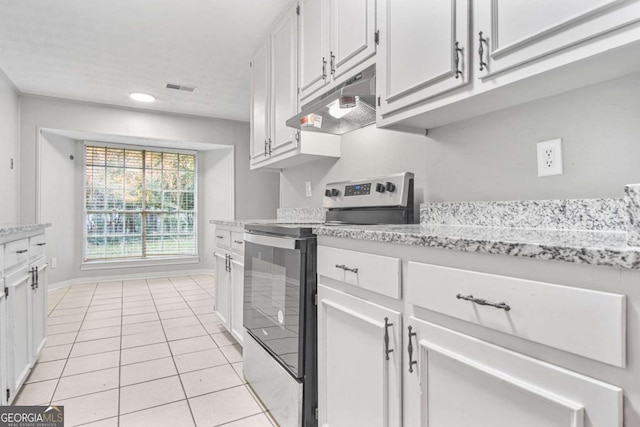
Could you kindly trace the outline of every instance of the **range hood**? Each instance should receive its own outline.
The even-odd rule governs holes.
[[[287,120],[286,125],[293,128],[309,131],[341,135],[374,123],[376,118],[375,95],[375,65],[373,65],[332,90],[323,94],[304,105],[301,112],[297,115]]]

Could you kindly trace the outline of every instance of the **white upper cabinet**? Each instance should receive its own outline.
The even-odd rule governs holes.
[[[375,0],[302,0],[300,4],[300,94],[301,105],[311,100],[314,94],[318,94],[321,88],[328,90],[331,84],[338,84],[350,77],[347,73],[374,56],[376,51],[376,7]]]
[[[329,83],[329,32],[329,7],[328,0],[303,0],[299,2],[300,12],[300,59],[299,63],[300,71],[300,99],[303,99]]]
[[[275,171],[324,157],[340,157],[340,138],[334,135],[315,134],[305,135],[296,129],[286,126],[286,121],[299,112],[298,95],[299,81],[306,75],[311,83],[306,86],[317,88],[316,81],[311,67],[303,65],[314,63],[314,58],[304,53],[320,52],[328,48],[328,41],[315,40],[314,27],[323,28],[313,17],[318,13],[322,15],[321,20],[327,16],[329,7],[325,0],[309,0],[300,5],[300,10],[294,4],[276,24],[270,34],[269,39],[256,54],[252,61],[251,157],[250,168]],[[305,24],[298,16],[298,10],[302,11],[306,7],[309,12],[309,22]],[[306,39],[301,37],[299,46],[299,27],[310,26]],[[317,68],[322,82],[322,54]],[[310,45],[306,49],[301,46],[306,41]],[[313,48],[319,42],[321,47]],[[320,33],[320,37],[329,36]],[[329,69],[325,67],[327,74]]]
[[[269,44],[265,44],[256,54],[251,63],[252,86],[251,119],[251,165],[256,164],[268,159],[269,117]]]
[[[329,58],[330,62],[330,73],[335,78],[340,76],[376,53],[375,37],[376,31],[376,7],[375,0],[331,0],[330,5],[331,16],[330,43],[331,49]]]
[[[566,63],[577,59],[579,46],[597,37],[605,35],[637,21],[640,16],[640,11],[636,2],[619,0],[569,0],[559,1],[547,0],[525,1],[501,0],[483,0],[474,4],[474,23],[476,43],[479,49],[482,45],[483,57],[478,56],[478,78],[484,80],[514,68],[533,63],[539,63],[553,55],[557,55],[559,60]],[[543,70],[536,68],[535,73]]]
[[[294,9],[282,18],[271,34],[271,69],[270,114],[271,120],[270,124],[271,154],[276,155],[282,152],[295,148],[296,144],[296,130],[286,125],[286,120],[297,114],[297,61],[298,57],[297,38],[297,15]]]
[[[430,1],[412,0],[395,1],[391,0],[379,0],[378,15],[380,31],[380,44],[377,56],[377,91],[380,98],[379,117],[418,102],[423,101],[464,85],[469,82],[469,53],[470,49],[469,36],[469,0],[434,0]]]
[[[378,94],[380,98],[377,119],[377,126],[421,133],[428,129],[505,108],[638,71],[637,61],[629,60],[640,55],[640,26],[640,0],[542,0],[538,1],[516,0],[480,0],[473,2],[473,9],[468,0],[400,0],[378,0],[378,14],[380,45],[376,57]]]

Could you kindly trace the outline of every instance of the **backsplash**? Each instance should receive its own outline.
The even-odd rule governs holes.
[[[624,199],[564,199],[562,200],[535,200],[513,201],[479,202],[464,202],[421,204],[420,209],[420,222],[424,225],[443,225],[489,227],[535,228],[544,229],[587,230],[604,230],[625,231],[627,226],[627,211]],[[636,218],[637,224],[640,218]],[[640,203],[640,199],[635,199]]]
[[[279,208],[277,211],[277,221],[281,222],[302,223],[325,223],[326,209],[320,208]]]

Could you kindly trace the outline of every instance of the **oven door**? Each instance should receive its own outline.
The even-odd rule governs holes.
[[[289,372],[296,378],[301,379],[304,374],[304,303],[307,298],[306,281],[307,241],[303,238],[294,238],[248,233],[244,233],[245,242],[244,311],[243,323],[248,332]]]

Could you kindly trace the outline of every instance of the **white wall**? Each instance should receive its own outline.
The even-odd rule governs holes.
[[[41,179],[48,194],[42,194],[42,221],[52,220],[53,226],[48,233],[53,240],[47,254],[58,258],[58,268],[50,270],[50,282],[55,283],[79,277],[90,277],[139,273],[146,274],[184,269],[213,269],[211,245],[213,226],[208,223],[209,219],[231,218],[235,199],[235,217],[240,218],[274,218],[279,196],[278,173],[249,172],[249,131],[247,123],[241,122],[131,110],[24,95],[21,99],[22,163],[21,185],[23,222],[36,222],[37,179]],[[36,167],[38,131],[40,127],[131,136],[228,145],[229,149],[204,151],[199,160],[199,244],[201,263],[178,266],[154,267],[108,270],[80,271],[82,253],[82,220],[80,216],[82,200],[82,145],[71,139],[49,134],[41,139],[41,170]],[[227,183],[235,178],[235,194],[222,192],[216,183],[224,178]],[[72,153],[76,160],[68,159]]]
[[[0,224],[20,223],[19,172],[20,174],[19,161],[20,156],[19,149],[19,99],[18,94],[10,80],[6,76],[0,69],[0,116],[1,120],[0,131]],[[14,159],[14,170],[10,167],[11,159]]]
[[[434,129],[425,137],[377,129],[372,126],[343,135],[342,156],[338,161],[322,161],[281,172],[281,207],[318,206],[322,203],[324,184],[331,181],[370,176],[407,170],[416,173],[416,197],[419,202],[615,197],[622,197],[624,185],[640,181],[640,74],[636,73],[618,79]],[[564,174],[559,176],[537,178],[536,142],[554,138],[563,138]],[[306,198],[304,185],[305,180],[313,180],[313,198]]]

